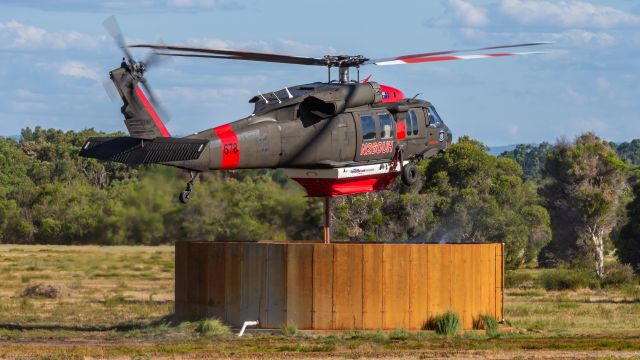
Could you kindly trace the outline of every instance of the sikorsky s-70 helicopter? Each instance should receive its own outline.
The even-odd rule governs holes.
[[[540,42],[425,53],[378,59],[372,59],[359,55],[329,55],[317,58],[232,50],[209,49],[180,46],[146,44],[127,46],[114,17],[105,20],[105,26],[125,54],[121,66],[110,72],[110,76],[124,104],[121,109],[130,137],[91,137],[83,146],[80,156],[131,164],[146,164],[155,163],[187,169],[192,177],[178,198],[185,204],[191,197],[194,181],[200,172],[223,169],[283,168],[288,175],[306,188],[308,195],[329,197],[383,189],[399,175],[406,186],[414,183],[418,175],[415,163],[447,149],[452,141],[452,134],[430,102],[415,98],[408,98],[398,89],[371,81],[350,80],[350,71],[365,65],[391,65],[537,54],[541,52],[490,52],[499,49],[548,44]],[[249,101],[255,105],[254,112],[245,118],[183,137],[171,137],[159,115],[156,98],[146,82],[145,71],[161,56],[167,56],[269,62],[328,67],[328,81],[296,85],[254,96]],[[128,47],[154,49],[149,61],[135,61]],[[331,81],[331,68],[338,68],[339,79]],[[486,53],[465,55],[459,53],[481,51]],[[139,84],[145,88],[146,96]]]

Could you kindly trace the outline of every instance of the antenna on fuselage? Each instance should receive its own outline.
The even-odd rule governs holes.
[[[267,105],[269,102],[266,98],[267,97],[265,97],[258,91],[259,96],[262,97],[263,101],[264,100]]]
[[[282,103],[282,102],[279,98],[275,92],[272,92],[272,93],[274,96],[278,101],[278,103]]]

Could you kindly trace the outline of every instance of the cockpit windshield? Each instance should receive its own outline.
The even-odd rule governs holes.
[[[428,114],[429,120],[428,118],[429,124],[427,124],[431,127],[442,127],[443,123],[443,122],[436,110],[434,106],[429,106],[428,110]]]

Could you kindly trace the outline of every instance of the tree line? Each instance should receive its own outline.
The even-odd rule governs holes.
[[[484,144],[464,136],[444,153],[419,163],[420,180],[409,188],[395,182],[385,191],[338,198],[333,202],[333,239],[354,241],[446,242],[504,242],[506,247],[506,263],[509,268],[538,264],[546,266],[590,266],[599,277],[604,273],[604,256],[615,252],[620,260],[640,271],[640,184],[636,166],[640,161],[640,140],[619,144],[607,143],[590,132],[571,141],[559,140],[555,144],[521,145],[496,157],[489,154]],[[160,166],[134,167],[82,158],[77,155],[85,139],[91,136],[124,135],[100,133],[90,129],[77,132],[38,128],[22,130],[19,140],[0,138],[0,243],[93,244],[158,244],[186,240],[230,240],[251,241],[265,239],[320,239],[322,235],[322,204],[319,199],[306,197],[303,189],[278,170],[225,171],[203,174],[190,203],[185,206],[178,203],[177,195],[188,179],[182,170]]]

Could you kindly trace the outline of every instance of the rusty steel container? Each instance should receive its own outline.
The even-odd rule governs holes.
[[[464,329],[470,329],[481,314],[490,314],[500,321],[503,317],[504,246],[500,244],[417,244],[270,242],[247,243],[235,242],[177,242],[176,249],[175,313],[178,319],[191,320],[207,317],[216,317],[233,326],[240,326],[246,320],[259,320],[261,328],[277,328],[293,323],[300,329],[331,330],[362,329],[421,329],[428,320],[450,309],[459,314]]]

